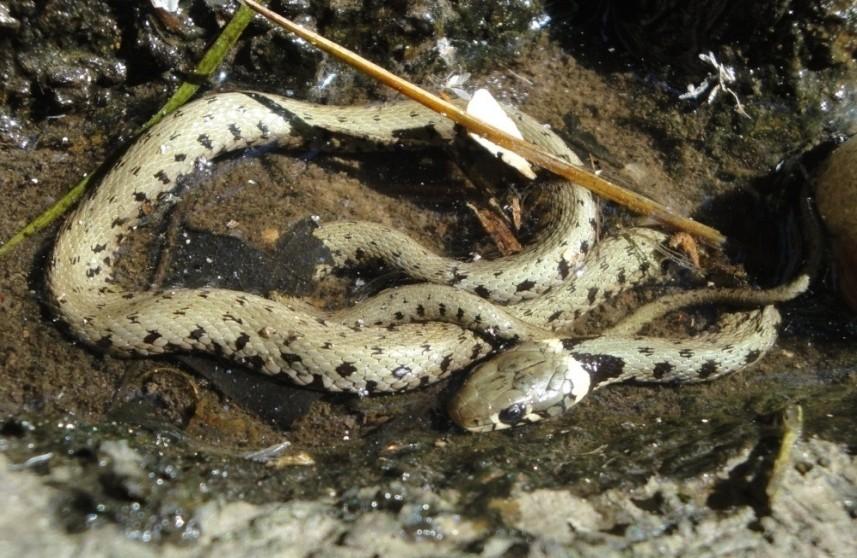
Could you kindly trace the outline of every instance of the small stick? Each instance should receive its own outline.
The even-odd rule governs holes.
[[[515,152],[529,161],[615,202],[643,215],[650,216],[665,224],[698,236],[715,245],[722,245],[726,240],[725,236],[715,229],[689,218],[678,215],[662,205],[639,194],[625,189],[587,171],[573,166],[526,141],[516,138],[468,114],[460,108],[429,92],[393,74],[353,52],[299,25],[252,0],[242,0],[245,4],[263,16],[329,54],[448,118],[472,132],[482,136],[492,142]]]

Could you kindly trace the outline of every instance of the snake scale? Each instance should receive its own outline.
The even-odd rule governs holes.
[[[780,316],[773,307],[725,316],[716,332],[689,339],[672,340],[639,336],[634,325],[591,339],[571,339],[561,333],[583,313],[633,285],[662,277],[664,234],[648,229],[631,229],[596,244],[597,207],[589,192],[567,183],[551,182],[538,188],[548,201],[544,228],[532,244],[520,254],[501,259],[464,262],[436,255],[396,230],[361,222],[324,223],[311,233],[329,249],[333,268],[367,259],[381,259],[428,283],[395,288],[344,311],[325,314],[296,299],[270,299],[248,293],[215,288],[136,291],[123,288],[113,276],[120,245],[155,207],[174,203],[182,180],[200,165],[226,152],[263,144],[297,146],[332,134],[354,136],[384,145],[449,141],[455,130],[446,120],[410,101],[374,107],[334,107],[309,104],[270,94],[246,91],[206,96],[172,113],[132,144],[61,228],[48,267],[47,284],[55,311],[84,342],[117,355],[154,355],[184,351],[208,352],[269,374],[283,374],[302,386],[364,394],[405,390],[435,382],[490,355],[492,348],[485,338],[506,340],[515,346],[481,363],[453,400],[449,414],[463,427],[475,431],[499,429],[559,414],[598,386],[629,379],[681,382],[712,379],[755,362],[775,341]],[[555,133],[514,109],[511,113],[526,139],[576,164],[580,162]],[[704,293],[689,302],[705,302]]]

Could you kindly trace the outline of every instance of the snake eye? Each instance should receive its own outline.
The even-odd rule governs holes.
[[[525,404],[518,402],[502,410],[498,415],[498,419],[503,423],[509,425],[515,425],[521,420],[525,413]]]

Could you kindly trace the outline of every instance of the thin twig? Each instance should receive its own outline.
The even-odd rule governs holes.
[[[248,7],[241,6],[195,68],[193,80],[183,82],[163,107],[140,128],[138,135],[144,132],[170,113],[184,104],[197,92],[200,87],[216,70],[225,56],[231,49],[245,28],[252,20],[254,14]],[[59,200],[13,235],[10,239],[0,246],[0,257],[4,256],[17,245],[45,228],[62,215],[80,199],[90,182],[91,173],[72,188]]]
[[[589,172],[571,165],[528,142],[516,138],[468,114],[460,108],[397,76],[351,51],[299,25],[252,0],[242,0],[245,4],[270,20],[331,55],[461,125],[471,132],[484,137],[492,142],[515,152],[529,161],[634,211],[654,218],[670,226],[697,235],[715,245],[723,244],[726,239],[719,231],[689,218],[678,215],[664,206],[641,195],[625,189]]]

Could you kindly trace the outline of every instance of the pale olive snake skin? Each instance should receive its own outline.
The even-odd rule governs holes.
[[[435,255],[396,231],[350,221],[324,225],[312,233],[328,247],[335,265],[361,258],[383,258],[418,279],[441,284],[435,287],[421,285],[388,291],[366,305],[333,316],[313,311],[300,301],[269,299],[247,293],[221,289],[126,290],[113,280],[113,266],[119,246],[154,205],[171,203],[180,178],[192,172],[199,163],[229,151],[262,144],[300,145],[309,139],[331,133],[355,136],[386,145],[421,137],[428,141],[449,140],[454,132],[451,124],[421,106],[408,102],[378,107],[326,107],[254,91],[208,95],[172,113],[133,144],[62,227],[49,263],[47,281],[55,310],[81,340],[119,355],[153,355],[181,351],[199,351],[219,355],[269,374],[285,374],[297,383],[331,391],[349,391],[364,394],[405,390],[436,381],[486,356],[492,347],[481,337],[455,323],[505,339],[528,340],[518,347],[484,363],[455,399],[451,413],[456,422],[471,430],[491,430],[558,414],[599,385],[631,378],[659,381],[689,381],[714,378],[754,362],[775,342],[779,316],[774,308],[729,316],[716,334],[679,341],[638,337],[633,333],[578,341],[563,338],[559,332],[583,312],[619,290],[659,275],[661,233],[643,228],[595,245],[597,208],[589,193],[568,184],[551,184],[545,191],[556,202],[542,234],[525,252],[502,260],[461,262]],[[558,137],[524,114],[512,113],[526,138],[579,165],[579,161]],[[538,391],[520,398],[521,386],[507,382],[532,382]],[[509,304],[503,308],[486,302],[484,298]],[[508,371],[496,370],[498,363],[511,363]],[[535,381],[537,370],[547,379]]]

